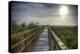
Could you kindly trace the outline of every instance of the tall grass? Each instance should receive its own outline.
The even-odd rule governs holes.
[[[66,43],[66,46],[70,49],[77,49],[78,47],[78,27],[77,26],[71,27],[73,26],[66,27],[62,26],[64,27],[54,26],[56,27],[51,27],[52,29],[56,34],[62,41],[62,43],[63,41],[65,45]]]

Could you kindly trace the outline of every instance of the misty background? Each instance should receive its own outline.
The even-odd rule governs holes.
[[[65,5],[61,4],[57,4],[45,3],[38,3],[24,2],[12,2],[11,5],[11,20],[16,22],[17,24],[21,24],[25,22],[26,25],[30,23],[30,22],[34,22],[34,23],[38,22],[40,26],[41,25],[53,25],[68,26],[77,26],[78,22],[78,10],[76,9],[78,9],[77,5],[69,5],[63,4]],[[62,6],[66,6],[68,9],[68,14],[63,17],[61,16],[59,12],[61,7]]]

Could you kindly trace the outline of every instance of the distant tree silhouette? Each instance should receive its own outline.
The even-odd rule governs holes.
[[[27,29],[31,29],[37,27],[38,27],[38,24],[40,23],[36,22],[37,23],[31,22],[27,25],[26,26],[25,22],[20,25],[19,25],[14,21],[12,21],[11,24],[11,33],[14,33],[26,30]]]
[[[37,23],[31,22],[28,24],[28,28],[33,28],[38,27],[38,23],[39,25],[38,21]]]

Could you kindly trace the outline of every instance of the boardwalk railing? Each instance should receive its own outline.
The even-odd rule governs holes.
[[[66,46],[58,37],[54,32],[53,29],[52,31],[50,27],[48,27],[48,34],[49,38],[48,36],[49,40],[49,47],[50,45],[49,50],[58,50],[62,49],[63,50],[68,49]]]
[[[40,28],[36,28],[24,31],[23,32],[19,32],[15,34],[11,34],[10,39],[11,37],[11,42],[10,47],[11,45],[10,50],[11,48],[10,52],[22,52],[27,51],[29,46],[31,45],[33,40],[35,40],[40,33],[43,29],[42,27],[38,27]]]

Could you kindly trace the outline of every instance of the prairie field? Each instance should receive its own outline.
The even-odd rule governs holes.
[[[53,27],[54,26],[51,27],[52,29],[61,40],[63,42],[64,42],[65,45],[70,49],[77,49],[78,47],[78,27],[76,26],[55,26]]]

